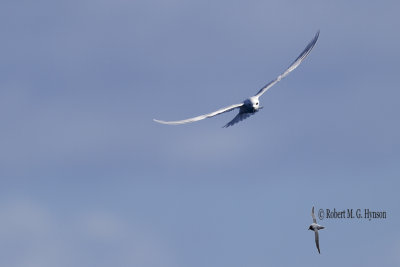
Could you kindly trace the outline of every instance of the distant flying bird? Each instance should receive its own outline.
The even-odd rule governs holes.
[[[318,250],[319,254],[320,253],[319,240],[319,235],[318,231],[325,228],[325,227],[318,224],[317,223],[316,218],[314,212],[314,205],[312,208],[312,212],[311,214],[313,219],[313,223],[309,226],[308,230],[313,230],[315,234],[315,240],[316,246]]]
[[[241,103],[222,108],[216,111],[203,115],[183,120],[175,121],[165,121],[153,119],[156,122],[164,124],[176,125],[181,124],[189,123],[201,120],[208,118],[239,108],[239,112],[231,121],[227,123],[224,127],[228,127],[233,125],[245,119],[259,111],[259,110],[263,108],[259,105],[259,97],[263,95],[267,90],[277,83],[300,65],[302,61],[306,58],[313,48],[317,41],[319,36],[319,30],[315,35],[315,36],[302,52],[290,66],[281,74],[274,80],[267,84],[257,92],[257,94],[245,100]]]

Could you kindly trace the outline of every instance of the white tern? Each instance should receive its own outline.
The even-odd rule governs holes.
[[[154,119],[154,121],[160,123],[164,124],[175,125],[189,123],[201,120],[208,118],[239,108],[239,112],[231,121],[227,123],[224,127],[228,127],[233,125],[245,119],[259,111],[262,107],[260,106],[259,99],[266,91],[285,77],[292,71],[298,67],[301,63],[309,54],[313,48],[317,41],[319,36],[319,30],[312,40],[301,53],[291,65],[281,74],[278,77],[267,84],[258,91],[256,95],[252,96],[240,103],[225,107],[213,112],[195,117],[187,119],[176,121],[165,121]]]

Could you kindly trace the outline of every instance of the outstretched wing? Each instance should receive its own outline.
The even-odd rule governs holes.
[[[312,208],[312,213],[311,214],[313,219],[313,223],[317,223],[316,218],[314,212],[314,205]]]
[[[319,253],[320,253],[319,240],[319,235],[318,230],[314,230],[315,234],[315,240],[316,246],[317,248]]]
[[[319,36],[319,31],[318,31],[315,36],[312,40],[293,63],[280,75],[274,80],[265,85],[264,87],[260,89],[256,96],[259,97],[262,95],[270,88],[278,82],[285,77],[292,71],[298,67],[305,58],[306,58],[313,48],[317,41]]]
[[[244,104],[242,103],[238,104],[236,104],[226,107],[220,109],[216,111],[203,115],[183,120],[175,121],[165,121],[154,119],[152,119],[156,122],[164,124],[175,125],[189,123],[205,119],[206,118],[212,117],[223,113],[231,111],[234,109],[241,107]]]

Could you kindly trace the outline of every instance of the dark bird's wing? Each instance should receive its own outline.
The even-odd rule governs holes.
[[[312,213],[311,214],[313,219],[313,223],[317,223],[316,220],[316,218],[314,212],[314,205],[312,208]]]
[[[320,253],[319,240],[319,235],[318,230],[314,230],[315,234],[315,240],[316,246],[317,248],[319,253]]]
[[[254,114],[256,113],[243,113],[239,112],[234,118],[235,119],[233,119],[224,126],[222,127],[226,128],[230,126],[232,126],[237,123],[245,119]]]
[[[256,95],[258,97],[262,96],[266,91],[278,82],[285,77],[292,71],[298,67],[305,58],[306,58],[313,48],[317,41],[319,36],[319,31],[318,31],[313,39],[291,65],[280,75],[274,80],[267,84],[262,88],[259,91]]]
[[[244,104],[242,103],[238,104],[236,104],[226,107],[220,109],[216,111],[203,115],[183,120],[175,121],[165,121],[153,119],[156,122],[164,124],[175,125],[189,123],[205,119],[205,118],[209,118],[223,113],[226,112],[232,111],[232,110],[240,107]]]

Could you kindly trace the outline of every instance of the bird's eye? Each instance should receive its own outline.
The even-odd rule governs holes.
[[[257,101],[256,105],[260,104],[258,103]]]

